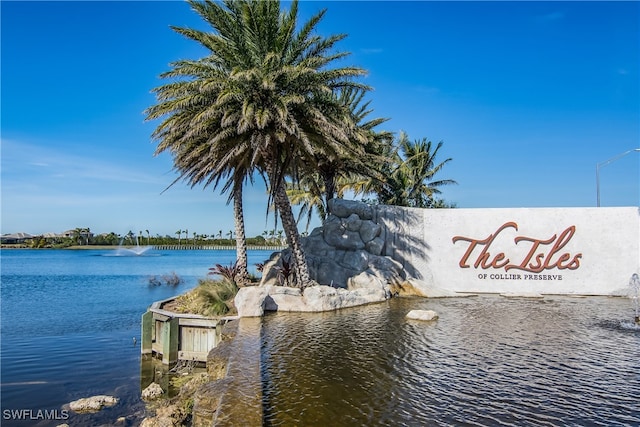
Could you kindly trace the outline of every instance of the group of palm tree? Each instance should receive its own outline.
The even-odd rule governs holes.
[[[183,180],[193,187],[197,185],[219,187],[228,195],[228,203],[233,203],[238,270],[236,281],[241,287],[249,282],[243,209],[243,187],[257,178],[264,180],[269,190],[267,207],[272,207],[280,221],[293,257],[295,286],[302,288],[312,284],[291,203],[302,204],[302,212],[308,219],[314,209],[324,218],[329,212],[329,200],[351,190],[354,194],[375,195],[379,203],[426,207],[438,205],[439,186],[455,182],[451,180],[434,181],[433,177],[450,159],[436,165],[435,156],[442,143],[435,148],[426,140],[412,142],[402,133],[397,139],[392,133],[376,130],[386,119],[369,119],[369,103],[363,101],[370,88],[357,80],[367,72],[360,67],[339,65],[349,53],[336,51],[334,46],[347,35],[320,36],[315,31],[327,10],[322,10],[305,23],[298,24],[298,2],[294,0],[288,10],[282,10],[279,1],[242,0],[206,1],[188,0],[191,7],[210,26],[210,31],[171,27],[178,33],[198,43],[208,51],[206,57],[175,61],[161,77],[170,81],[154,89],[158,102],[146,110],[147,119],[160,121],[153,134],[158,143],[155,153],[170,152],[178,176],[171,185]]]
[[[210,235],[206,234],[199,234],[193,231],[192,238],[192,242],[195,243],[199,240],[201,241],[205,241],[209,239],[216,239],[220,240],[223,239],[223,231],[219,230],[218,232]],[[180,244],[182,236],[182,233],[184,233],[185,242],[188,242],[189,237],[189,233],[188,229],[182,230],[178,229],[175,233],[178,237],[178,244]],[[228,236],[228,239],[231,240],[233,239],[233,234],[234,234],[233,230],[229,230],[225,235]]]
[[[135,232],[131,230],[124,234],[119,234],[114,232],[95,234],[91,233],[90,228],[76,228],[66,237],[59,235],[51,236],[45,235],[35,236],[25,242],[31,247],[66,247],[78,245],[87,246],[113,246],[162,245],[178,245],[209,246],[213,245],[222,246],[228,246],[235,236],[232,229],[224,233],[222,229],[212,234],[202,234],[194,232],[190,234],[187,230],[179,230],[175,232],[176,238],[168,234],[163,236],[159,234],[152,235],[149,230]],[[248,246],[269,246],[278,247],[282,245],[283,231],[274,229],[246,239]]]

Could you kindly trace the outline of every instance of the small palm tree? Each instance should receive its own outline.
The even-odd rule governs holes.
[[[391,144],[392,138],[390,132],[377,132],[374,128],[388,120],[379,118],[366,121],[367,117],[372,111],[369,107],[369,102],[364,102],[365,91],[361,89],[346,88],[335,95],[337,102],[345,108],[349,113],[354,126],[350,131],[349,136],[351,144],[346,150],[338,154],[319,151],[314,154],[314,162],[312,166],[300,165],[297,170],[299,174],[294,181],[287,184],[287,191],[292,203],[301,206],[299,213],[298,222],[305,216],[307,221],[305,230],[307,231],[314,211],[316,211],[323,222],[329,213],[329,201],[335,197],[342,198],[348,190],[357,191],[362,182],[373,179],[384,179],[379,166],[388,161],[379,155],[379,146]]]

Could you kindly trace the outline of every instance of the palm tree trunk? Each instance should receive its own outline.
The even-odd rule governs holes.
[[[303,289],[311,284],[306,258],[300,239],[295,218],[292,211],[290,203],[283,185],[278,185],[274,195],[274,202],[280,214],[283,228],[286,236],[287,242],[293,253],[296,276],[296,283],[299,288]]]
[[[326,171],[322,171],[321,174],[324,182],[325,194],[325,212],[330,213],[329,205],[329,201],[335,197],[336,190],[335,179],[335,173],[331,171],[330,172]]]
[[[298,288],[302,289],[311,285],[311,281],[304,251],[300,239],[297,227],[297,223],[293,214],[290,201],[286,193],[286,189],[282,175],[277,172],[276,164],[274,159],[278,157],[274,155],[265,149],[262,153],[265,168],[268,180],[271,187],[273,202],[280,216],[288,246],[291,248],[294,260],[295,282]]]
[[[242,195],[243,191],[242,186],[242,182],[234,184],[233,194],[234,206],[234,216],[236,239],[236,263],[238,270],[235,280],[239,287],[247,286],[249,283],[247,248],[245,234],[245,229],[243,213],[243,206]]]

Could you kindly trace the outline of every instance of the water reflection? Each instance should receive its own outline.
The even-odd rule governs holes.
[[[591,298],[547,297],[542,300],[508,299],[491,295],[472,298],[431,300],[419,299],[394,299],[386,303],[322,314],[282,313],[267,316],[264,321],[262,359],[265,425],[354,425],[581,425],[606,424],[639,425],[638,396],[640,389],[637,352],[640,345],[640,330],[624,327],[630,317],[628,301],[622,298]],[[441,315],[439,321],[426,323],[406,320],[404,316],[412,309],[434,309]]]
[[[168,365],[162,363],[162,360],[149,354],[142,354],[140,361],[140,393],[153,383],[159,384],[163,391],[163,399],[173,398],[179,394],[181,385],[193,377],[191,375],[206,372],[206,366],[202,363],[187,361],[181,361],[170,368]]]

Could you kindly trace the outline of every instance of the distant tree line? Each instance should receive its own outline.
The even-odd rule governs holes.
[[[71,236],[47,236],[41,235],[26,239],[22,242],[13,246],[33,248],[65,248],[75,246],[154,246],[163,245],[180,246],[184,245],[195,246],[236,246],[233,230],[225,233],[220,229],[217,233],[207,234],[201,234],[194,232],[189,236],[187,230],[176,232],[176,236],[157,234],[153,235],[147,230],[136,233],[130,231],[123,235],[112,232],[93,235],[88,228],[75,228]],[[260,235],[246,239],[248,246],[284,246],[283,230],[274,230],[266,230]]]

